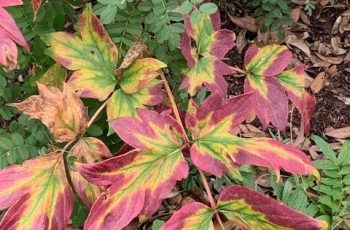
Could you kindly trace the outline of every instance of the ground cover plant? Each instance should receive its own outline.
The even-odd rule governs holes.
[[[317,98],[307,90],[306,64],[293,60],[293,51],[282,42],[252,43],[235,55],[243,60],[242,64],[231,63],[228,56],[242,45],[242,33],[222,27],[225,17],[220,14],[221,3],[197,0],[105,1],[40,1],[0,0],[0,50],[1,116],[4,120],[0,135],[0,204],[1,214],[0,229],[154,229],[172,230],[183,229],[317,229],[347,227],[348,209],[348,196],[349,142],[345,141],[338,154],[320,137],[312,134],[311,139],[327,158],[314,160],[317,154],[310,148],[309,155],[304,151],[308,136],[312,131],[312,117],[316,109]],[[284,14],[289,14],[292,6],[289,1],[254,1],[246,6],[261,9],[257,19],[265,13],[275,18],[270,8],[277,4]],[[227,76],[240,76],[242,90],[231,94]],[[280,23],[275,29],[267,19],[263,22],[261,32],[276,29],[279,35],[290,23]],[[292,122],[294,106],[298,111],[298,135],[294,143]],[[248,128],[261,135],[248,135]],[[261,129],[254,127],[252,121],[261,124]],[[168,204],[181,197],[174,207]],[[314,83],[312,91],[318,86]]]

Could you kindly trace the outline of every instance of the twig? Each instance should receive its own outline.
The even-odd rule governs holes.
[[[239,73],[241,73],[245,75],[248,73],[244,70],[240,68],[235,66],[231,66],[231,69]]]
[[[180,116],[173,94],[163,72],[160,72],[160,75],[166,90],[169,99],[176,119],[181,128],[182,129],[184,138],[188,145],[190,142]],[[201,178],[202,181],[206,191],[208,199],[212,209],[214,210],[216,218],[218,222],[222,228],[224,230],[224,227],[221,219],[217,211],[217,207],[215,203],[215,201],[210,190],[208,182],[202,170],[198,168]]]

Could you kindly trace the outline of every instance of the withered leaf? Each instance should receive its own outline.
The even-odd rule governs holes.
[[[39,95],[32,96],[22,102],[9,104],[9,106],[14,107],[32,119],[39,119],[47,126],[57,142],[67,142],[76,139],[76,137],[84,132],[87,128],[88,118],[86,111],[82,102],[72,89],[66,84],[63,85],[63,92],[54,87],[48,87],[42,84],[38,83]]]

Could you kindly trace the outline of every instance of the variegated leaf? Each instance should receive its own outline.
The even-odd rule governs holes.
[[[311,117],[315,109],[316,102],[316,98],[308,93],[305,89],[305,76],[307,75],[304,70],[304,65],[299,65],[293,69],[285,71],[278,75],[278,79],[280,83],[286,91],[290,99],[295,106],[299,111],[301,115],[304,126],[304,130],[306,133],[310,133],[310,123]]]
[[[156,105],[162,102],[164,97],[164,94],[162,90],[162,84],[159,80],[155,79],[145,85],[138,91],[134,93],[130,94],[126,93],[121,89],[116,90],[108,100],[107,105],[107,112],[108,120],[111,121],[118,118],[125,117],[131,117],[136,115],[136,109],[139,108],[143,109],[146,105],[151,106]]]
[[[55,152],[48,155],[39,157],[35,159],[26,161],[22,166],[15,165],[10,166],[0,171],[0,184],[1,188],[0,195],[0,209],[8,209],[0,222],[0,229],[4,230],[11,229],[31,230],[34,229],[53,229],[62,230],[66,229],[73,209],[73,195],[66,177],[63,158],[60,152]]]
[[[224,189],[219,196],[218,205],[218,210],[229,220],[237,224],[244,229],[265,230],[327,230],[327,223],[323,221],[315,219],[292,209],[280,202],[242,186],[234,185]]]
[[[227,92],[227,84],[223,76],[233,72],[230,66],[229,66],[221,60],[226,54],[234,46],[235,34],[231,31],[224,29],[220,29],[220,16],[218,11],[217,13],[211,16],[202,13],[201,21],[194,25],[191,24],[189,17],[185,17],[185,21],[186,31],[182,35],[180,47],[188,64],[188,68],[183,73],[184,79],[180,87],[181,88],[187,88],[191,96],[195,95],[203,84],[211,91],[220,93],[222,96],[226,96]],[[196,44],[196,48],[192,47],[191,42],[192,38]]]
[[[24,37],[18,28],[14,19],[3,7],[22,5],[24,3],[20,0],[0,0],[0,19],[1,17],[0,24],[0,64],[9,69],[14,69],[17,64],[17,57],[18,53],[17,48],[15,42],[23,47],[28,51],[29,50],[29,46]]]
[[[236,164],[251,164],[268,167],[274,170],[278,173],[281,168],[289,172],[303,175],[312,174],[319,178],[319,173],[313,165],[311,161],[303,152],[296,148],[268,138],[242,138],[238,137],[232,133],[232,129],[245,119],[250,111],[250,103],[253,103],[251,94],[231,98],[224,103],[217,94],[205,100],[200,108],[191,100],[186,117],[186,125],[192,134],[193,144],[190,150],[191,158],[194,164],[201,169],[216,176],[220,176],[224,171],[237,176]]]
[[[102,141],[96,138],[92,137],[85,137],[81,139],[73,146],[68,154],[68,158],[71,157],[76,157],[75,161],[83,163],[94,163],[112,157],[112,155],[107,147]],[[81,175],[76,169],[70,168],[70,173],[73,185],[77,193],[83,202],[89,207],[93,206],[92,205],[102,193],[104,189],[96,185],[90,183],[84,178]]]
[[[161,202],[171,191],[177,181],[185,178],[188,174],[188,165],[181,152],[183,145],[181,129],[173,118],[166,114],[159,114],[153,111],[143,110],[138,110],[136,118],[121,118],[112,122],[112,125],[118,135],[128,144],[138,149],[129,152],[123,155],[114,157],[105,161],[93,164],[78,164],[76,165],[81,174],[91,182],[103,186],[109,186],[106,196],[101,196],[94,204],[85,225],[85,229],[91,229],[95,230],[104,229],[123,229],[134,218],[138,215],[141,220],[148,218],[159,208]]]
[[[79,19],[79,36],[63,32],[55,32],[42,37],[49,47],[46,53],[67,69],[75,71],[69,80],[69,83],[74,89],[79,91],[81,97],[94,98],[104,101],[114,90],[116,83],[114,72],[116,68],[118,57],[118,50],[105,30],[102,24],[92,11],[91,5],[87,5],[84,10]]]
[[[214,226],[212,220],[214,215],[214,211],[210,208],[203,204],[198,202],[193,202],[185,205],[179,210],[175,212],[169,220],[162,226],[161,230],[214,230]]]

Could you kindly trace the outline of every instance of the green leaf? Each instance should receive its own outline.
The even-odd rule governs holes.
[[[200,6],[199,10],[203,13],[205,13],[210,15],[215,13],[218,9],[217,5],[213,3],[204,3],[204,4]]]
[[[348,140],[344,142],[338,156],[337,161],[338,164],[341,165],[349,164],[350,156],[350,143]]]
[[[321,150],[327,157],[327,158],[333,162],[337,163],[337,159],[336,155],[331,146],[320,137],[315,135],[312,135],[311,138]]]

